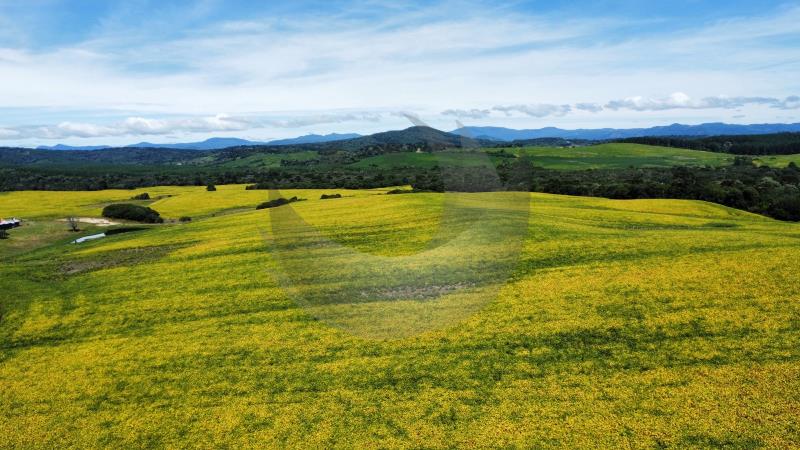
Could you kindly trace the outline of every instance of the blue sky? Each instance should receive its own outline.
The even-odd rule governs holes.
[[[545,127],[628,127],[718,121],[741,123],[800,121],[800,5],[796,3],[698,1],[458,2],[453,1],[345,2],[160,1],[0,0],[0,145],[79,144],[122,144],[140,141],[171,142],[227,135],[266,140],[315,132],[371,132],[408,126],[409,113],[438,128],[453,129],[457,123],[532,128]]]

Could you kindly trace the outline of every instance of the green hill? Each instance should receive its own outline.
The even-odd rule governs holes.
[[[568,170],[608,168],[643,167],[669,167],[686,165],[695,166],[718,166],[730,164],[733,160],[733,156],[724,154],[684,149],[633,144],[617,144],[613,143],[586,147],[558,148],[534,147],[508,150],[530,156],[536,165],[546,168]]]
[[[636,144],[625,144],[614,143],[570,148],[556,147],[532,147],[497,149],[484,149],[483,152],[496,152],[504,151],[509,154],[529,156],[536,166],[550,169],[567,170],[596,169],[608,169],[634,167],[669,167],[685,165],[698,166],[718,166],[731,164],[734,156],[725,154],[666,147],[660,147]],[[472,151],[451,151],[434,153],[394,153],[364,158],[353,165],[357,167],[373,167],[388,168],[419,167],[426,168],[441,164],[447,164],[452,161],[472,161],[476,164],[480,164],[481,158]],[[501,157],[491,157],[496,162],[503,161]]]

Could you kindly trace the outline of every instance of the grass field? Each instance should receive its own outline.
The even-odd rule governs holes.
[[[687,165],[698,166],[718,166],[731,164],[733,160],[733,155],[676,148],[632,144],[614,143],[586,147],[564,148],[531,147],[520,149],[510,149],[509,151],[530,156],[534,164],[546,168],[564,170],[637,167],[667,167]]]
[[[683,149],[633,144],[624,144],[618,143],[592,146],[569,148],[539,147],[512,148],[504,149],[508,153],[528,155],[536,166],[559,170],[608,169],[632,167],[668,167],[684,165],[705,166],[719,166],[731,164],[733,160],[733,155]],[[480,165],[483,160],[473,151],[452,151],[433,153],[392,153],[366,158],[353,165],[360,167],[369,167],[374,166],[382,168],[416,167],[429,168],[439,164],[455,163]],[[504,159],[494,157],[493,161],[498,162]]]
[[[782,155],[760,156],[756,158],[756,162],[764,165],[774,167],[778,167],[782,168],[788,166],[792,161],[796,164],[800,165],[800,155],[796,154],[791,155]]]
[[[372,167],[377,167],[383,169],[408,167],[423,168],[432,168],[438,165],[452,165],[460,167],[464,167],[485,166],[487,158],[482,152],[476,151],[457,151],[445,151],[433,153],[415,153],[411,152],[395,153],[389,153],[381,155],[369,157],[352,164],[353,167],[367,168]],[[494,162],[500,160],[499,158],[494,158]]]
[[[273,154],[256,154],[247,157],[226,162],[221,166],[232,169],[245,167],[248,168],[275,168],[280,167],[282,160],[299,161],[306,161],[318,158],[318,153],[315,151],[302,151],[298,152]]]
[[[288,274],[295,280],[321,285],[295,286],[305,293],[326,289],[339,270],[337,256],[320,251],[304,229],[296,228],[288,259],[278,255],[271,212],[253,209],[268,193],[221,185],[215,193],[196,186],[96,192],[19,192],[0,194],[0,217],[17,216],[34,223],[12,231],[10,240],[0,241],[0,432],[3,447],[330,447],[671,447],[792,448],[800,439],[797,415],[800,408],[800,227],[707,203],[671,200],[613,200],[532,194],[524,244],[509,280],[495,284],[490,301],[464,315],[409,336],[375,339],[352,332],[364,324],[348,322],[363,304],[337,305],[342,322],[336,323],[289,298],[283,273],[288,266],[308,273]],[[437,247],[442,220],[462,221],[442,215],[448,200],[440,194],[383,195],[383,190],[357,191],[284,191],[308,200],[290,206],[329,239],[378,258],[414,255]],[[145,191],[160,198],[149,205],[167,217],[193,216],[191,224],[168,224],[73,246],[54,220],[69,214],[96,216],[104,205]],[[437,302],[457,308],[470,298],[455,290],[435,299],[413,301],[400,298],[366,304],[437,313]],[[460,194],[458,201],[513,215],[501,194]],[[342,199],[319,200],[320,193],[342,192]],[[449,249],[451,260],[461,260],[459,249]],[[500,233],[486,243],[505,241]],[[393,274],[373,274],[378,281]],[[331,273],[311,272],[325,266]]]

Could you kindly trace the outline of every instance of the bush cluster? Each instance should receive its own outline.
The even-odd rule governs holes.
[[[148,207],[131,204],[113,204],[105,207],[102,212],[103,217],[117,219],[135,221],[146,223],[163,223],[163,220],[158,212]]]
[[[255,208],[258,210],[272,208],[299,201],[304,199],[299,199],[295,196],[289,199],[287,199],[282,197],[280,198],[267,201],[260,204]]]

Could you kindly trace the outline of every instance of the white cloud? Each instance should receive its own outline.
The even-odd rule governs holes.
[[[350,122],[376,122],[380,121],[382,116],[377,113],[371,113],[366,113],[323,114],[304,116],[278,120],[265,120],[261,121],[261,126],[270,126],[282,128],[299,128],[314,125]]]
[[[461,109],[449,109],[441,112],[442,115],[449,116],[453,116],[457,118],[463,119],[467,118],[474,119],[480,119],[488,117],[491,115],[491,111],[487,109],[473,109],[475,108],[467,110]]]
[[[785,98],[780,104],[780,109],[800,109],[800,96],[794,96],[794,95]]]
[[[513,113],[520,113],[532,117],[541,118],[551,116],[564,116],[572,111],[572,106],[564,104],[560,105],[552,104],[532,104],[530,105],[517,105],[495,106],[491,109],[510,115]]]
[[[657,99],[646,98],[641,96],[628,97],[622,100],[613,100],[607,103],[604,107],[612,110],[625,109],[629,109],[639,111],[654,111],[679,108],[684,108],[689,106],[691,100],[689,96],[680,92],[676,92],[665,98]]]
[[[585,111],[593,113],[598,113],[604,110],[601,104],[594,103],[578,103],[574,105],[575,110]]]
[[[800,99],[796,96],[790,96],[783,99],[771,97],[730,97],[726,96],[708,97],[696,100],[681,92],[676,92],[667,97],[656,99],[639,96],[631,97],[620,100],[612,100],[605,105],[606,109],[614,110],[627,109],[637,111],[659,111],[677,109],[736,109],[752,105],[764,106],[779,109],[800,109]]]
[[[364,112],[366,113],[351,113],[299,116],[286,118],[266,117],[236,117],[225,114],[218,114],[213,116],[160,119],[140,117],[129,117],[121,121],[109,124],[65,121],[55,125],[23,126],[12,128],[0,128],[0,139],[54,139],[132,136],[164,136],[179,133],[213,133],[250,130],[273,127],[282,128],[301,128],[310,125],[356,121],[378,121],[382,116],[377,113]]]
[[[11,139],[18,138],[20,133],[16,130],[3,128],[0,128],[0,139]]]

